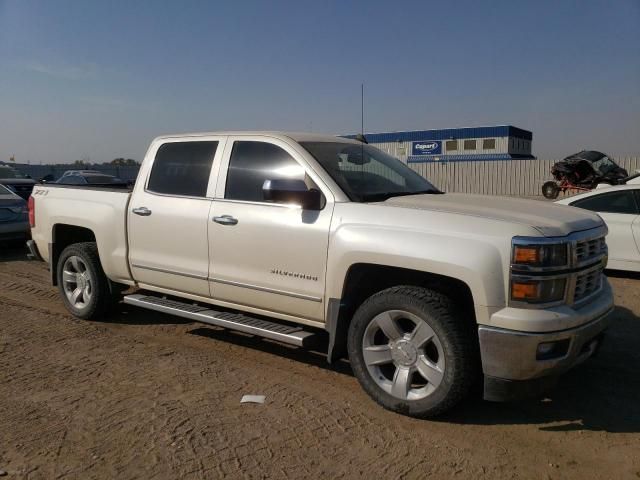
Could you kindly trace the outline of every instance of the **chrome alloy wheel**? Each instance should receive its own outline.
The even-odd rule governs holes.
[[[81,257],[77,256],[71,256],[64,262],[62,277],[64,291],[67,298],[71,305],[78,309],[82,309],[86,307],[90,301],[93,293],[93,280],[90,272]]]
[[[372,319],[365,330],[362,343],[362,351],[365,364],[373,380],[386,392],[396,398],[404,400],[417,400],[425,398],[434,392],[443,380],[445,368],[445,359],[442,345],[433,329],[423,320],[417,316],[408,312],[399,310],[390,310],[379,314]]]

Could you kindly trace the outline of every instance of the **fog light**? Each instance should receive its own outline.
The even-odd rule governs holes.
[[[554,345],[553,343],[543,343],[538,345],[537,352],[538,356],[543,356],[547,355],[553,351]]]
[[[537,360],[546,360],[564,357],[568,352],[570,343],[570,339],[566,339],[553,342],[548,342],[540,343],[537,348],[536,357]]]

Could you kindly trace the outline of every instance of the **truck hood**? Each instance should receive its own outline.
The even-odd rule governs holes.
[[[604,223],[598,215],[589,211],[538,200],[531,200],[507,197],[448,193],[440,195],[415,195],[390,198],[381,204],[389,206],[441,212],[487,218],[507,222],[527,225],[537,229],[543,236],[564,236],[574,232],[600,227]]]

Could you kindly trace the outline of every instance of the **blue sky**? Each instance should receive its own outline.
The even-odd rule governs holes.
[[[578,1],[506,1],[286,2],[142,1],[0,0],[0,161],[14,154],[18,162],[69,162],[83,157],[99,163],[123,156],[141,160],[150,140],[160,134],[223,129],[299,130],[332,133],[354,132],[360,129],[360,83],[365,82],[365,129],[370,132],[506,124],[534,131],[533,150],[538,157],[561,157],[584,147],[602,150],[613,155],[640,154],[640,0]]]

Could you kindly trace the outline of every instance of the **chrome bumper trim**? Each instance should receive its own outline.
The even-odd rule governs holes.
[[[485,375],[510,380],[524,380],[562,373],[587,359],[593,352],[585,348],[591,341],[606,329],[611,320],[612,308],[591,322],[575,328],[561,331],[544,333],[532,333],[509,330],[486,326],[479,326],[479,336],[483,371]],[[536,360],[537,348],[540,343],[557,341],[569,339],[571,343],[566,356],[547,360]]]

